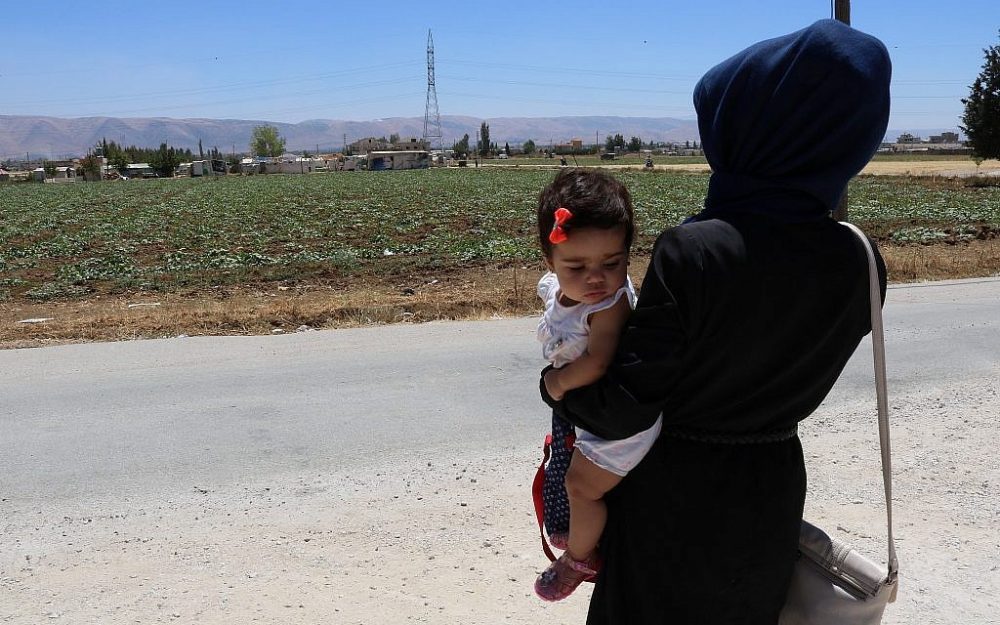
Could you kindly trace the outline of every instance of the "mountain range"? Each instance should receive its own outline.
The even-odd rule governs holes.
[[[423,117],[398,117],[366,121],[310,120],[297,123],[272,122],[260,120],[86,117],[66,118],[39,116],[0,116],[0,160],[49,158],[54,159],[82,156],[103,139],[140,147],[155,147],[165,142],[174,147],[197,150],[200,140],[205,152],[215,147],[224,153],[248,151],[250,138],[254,127],[266,124],[274,126],[285,140],[287,151],[339,152],[346,144],[366,137],[388,137],[394,133],[403,138],[423,136]],[[634,136],[646,141],[666,141],[681,142],[699,139],[696,121],[672,118],[593,116],[476,118],[468,116],[441,116],[443,145],[449,147],[467,133],[473,146],[483,121],[488,123],[491,143],[519,145],[531,138],[539,147],[568,142],[575,137],[583,140],[584,144],[603,143],[609,133],[622,135],[627,140]],[[886,140],[893,141],[903,132],[924,137],[956,128],[890,129],[886,134]]]
[[[0,159],[41,158],[55,159],[83,155],[103,139],[140,147],[155,147],[165,142],[174,147],[197,149],[200,140],[205,152],[214,147],[225,153],[247,151],[254,126],[273,125],[286,141],[286,149],[290,151],[307,150],[324,152],[339,151],[347,144],[366,137],[387,137],[396,133],[402,138],[423,137],[423,117],[398,117],[366,121],[310,120],[297,123],[286,123],[257,120],[87,117],[0,116]],[[442,142],[447,148],[467,134],[473,146],[483,121],[488,123],[491,143],[519,145],[530,139],[540,147],[554,143],[566,143],[577,137],[588,145],[597,140],[603,143],[608,133],[639,137],[644,141],[682,141],[698,139],[697,124],[692,120],[664,118],[593,116],[583,117],[492,118],[487,120],[466,116],[441,116]]]

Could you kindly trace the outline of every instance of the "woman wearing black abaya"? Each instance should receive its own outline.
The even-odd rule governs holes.
[[[819,406],[863,336],[870,331],[866,257],[853,233],[829,218],[850,179],[866,164],[884,136],[888,116],[890,63],[885,47],[876,39],[829,19],[789,35],[756,44],[710,70],[694,89],[703,149],[713,170],[704,209],[693,221],[665,231],[656,243],[636,309],[624,331],[615,362],[603,379],[553,402],[541,384],[543,398],[575,424],[608,439],[622,439],[648,428],[663,414],[663,433],[643,462],[606,496],[610,516],[600,546],[605,562],[592,596],[588,624],[776,623],[793,567],[806,486],[804,463],[795,425]],[[884,264],[878,256],[881,283],[885,284]]]

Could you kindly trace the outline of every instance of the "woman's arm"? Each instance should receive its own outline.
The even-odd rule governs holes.
[[[544,381],[548,393],[553,399],[560,400],[566,392],[592,383],[600,379],[613,359],[620,335],[631,310],[627,297],[623,296],[611,307],[592,314],[589,321],[590,331],[587,350],[581,357],[559,369],[552,369],[546,374]]]

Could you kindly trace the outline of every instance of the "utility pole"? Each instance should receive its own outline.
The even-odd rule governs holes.
[[[850,26],[850,0],[834,0],[834,18],[839,21]],[[838,205],[833,212],[833,218],[838,221],[848,221],[848,193],[846,187]]]
[[[834,18],[850,26],[850,0],[834,0]]]

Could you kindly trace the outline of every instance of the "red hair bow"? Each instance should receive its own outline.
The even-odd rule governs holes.
[[[554,215],[555,221],[549,236],[550,243],[555,244],[559,244],[567,240],[568,237],[565,229],[562,226],[574,215],[567,208],[561,207],[556,209]]]

